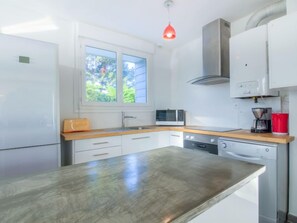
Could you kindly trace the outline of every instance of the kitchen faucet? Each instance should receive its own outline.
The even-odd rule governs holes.
[[[126,116],[124,111],[123,113],[122,111],[122,128],[125,128],[125,119],[129,118],[132,119],[136,119],[136,116]]]

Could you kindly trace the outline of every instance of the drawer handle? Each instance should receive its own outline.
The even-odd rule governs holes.
[[[95,154],[92,156],[102,156],[110,154],[108,153],[104,153],[100,154]]]
[[[93,145],[97,145],[108,144],[108,142],[100,142],[96,143],[93,143]]]
[[[147,137],[142,137],[132,138],[132,140],[134,140],[147,139],[151,137],[149,136],[145,136]]]
[[[170,136],[177,137],[181,137],[178,135],[172,135]]]

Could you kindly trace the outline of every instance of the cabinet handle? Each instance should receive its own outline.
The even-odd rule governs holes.
[[[150,138],[150,136],[145,136],[147,137],[142,137],[132,138],[132,140],[137,140]]]
[[[100,154],[95,154],[92,156],[102,156],[110,154],[108,153],[104,153]]]
[[[108,142],[99,142],[97,143],[93,143],[93,145],[99,145],[104,144],[108,144]]]
[[[178,135],[172,135],[170,136],[177,137],[181,137]]]

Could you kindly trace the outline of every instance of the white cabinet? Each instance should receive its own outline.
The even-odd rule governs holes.
[[[122,155],[121,154],[121,146],[115,146],[113,147],[101,148],[93,150],[88,150],[81,152],[75,152],[74,157],[74,162],[75,164],[92,161],[97,160],[110,158],[118,156]]]
[[[259,222],[259,215],[258,211],[259,205],[258,199],[259,194],[258,187],[258,178],[257,178],[244,185],[244,186],[214,205],[202,213],[198,216],[188,222],[189,223],[215,223],[220,222],[227,223],[225,222],[232,223],[248,223],[255,222],[253,223]],[[265,222],[271,222],[266,220]],[[234,210],[236,206],[236,211]]]
[[[75,140],[73,141],[74,143],[75,152],[98,149],[103,148],[116,146],[120,146],[121,144],[121,136],[116,136],[112,137],[106,137],[89,139],[79,140]]]
[[[115,136],[113,137],[106,137],[90,139],[76,140],[71,141],[66,144],[70,148],[66,148],[65,153],[65,164],[76,164],[86,162],[103,159],[119,156],[122,154],[121,140],[121,136]]]
[[[258,96],[264,96],[273,95],[277,96],[279,92],[274,92],[269,90],[268,81],[268,69],[267,38],[267,26],[263,25],[249,30],[239,34],[230,38],[230,97],[240,98]]]
[[[158,132],[151,132],[118,136],[87,139],[68,141],[64,142],[64,148],[62,156],[64,161],[63,165],[68,165],[75,164],[97,160],[109,158],[117,156],[152,150],[155,149],[165,147],[172,145],[174,146],[183,147],[183,132],[175,131],[160,131]]]
[[[169,135],[170,145],[173,146],[183,147],[183,132],[174,131],[170,131]]]
[[[159,148],[170,146],[170,131],[159,131],[161,132],[157,132],[153,133],[156,134],[157,139],[157,143],[156,147]]]
[[[155,133],[150,133],[144,133],[127,135],[123,135],[122,138],[122,151],[123,155],[128,154],[146,151],[157,148],[158,144],[157,139],[158,141],[157,134]]]
[[[270,88],[275,88],[292,87],[297,86],[297,68],[296,64],[297,52],[297,12],[292,14],[288,15],[272,21],[268,25],[268,30],[269,52],[269,63],[270,77],[269,84]]]

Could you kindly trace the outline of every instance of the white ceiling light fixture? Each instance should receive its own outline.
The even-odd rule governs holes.
[[[172,0],[167,0],[164,2],[164,6],[167,8],[168,12],[168,17],[169,23],[167,27],[165,29],[163,33],[163,38],[166,40],[171,40],[176,38],[176,32],[172,25],[171,27],[170,13],[169,10],[171,6],[172,8],[173,2]]]

